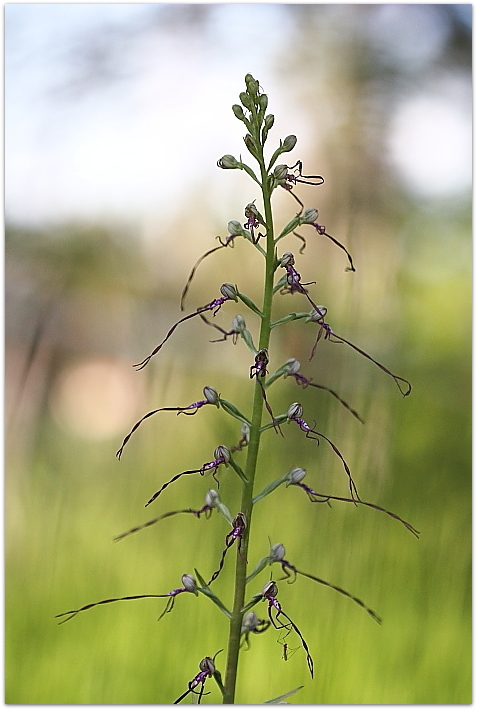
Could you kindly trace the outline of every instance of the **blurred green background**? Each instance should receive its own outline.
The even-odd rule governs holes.
[[[234,445],[240,436],[235,422],[210,406],[189,419],[162,412],[141,425],[118,462],[113,454],[134,422],[151,408],[190,405],[208,384],[245,411],[250,407],[249,354],[239,342],[209,343],[216,334],[194,319],[185,323],[146,369],[136,374],[131,366],[149,353],[179,317],[179,294],[195,261],[258,194],[242,173],[218,171],[214,163],[223,153],[243,154],[242,128],[231,113],[248,71],[260,80],[278,124],[270,133],[271,150],[287,133],[297,133],[299,143],[289,159],[304,161],[304,172],[325,176],[325,186],[295,188],[306,205],[320,208],[320,222],[351,250],[357,271],[349,274],[343,253],[311,229],[297,266],[317,302],[326,304],[331,327],[413,384],[412,396],[403,400],[390,377],[347,347],[321,342],[313,362],[307,362],[316,331],[300,322],[273,331],[270,370],[297,356],[307,377],[336,390],[365,417],[364,427],[324,391],[300,389],[289,379],[274,386],[268,398],[277,414],[299,399],[309,420],[336,444],[350,465],[362,498],[396,512],[422,532],[417,541],[400,524],[375,511],[336,502],[332,508],[311,504],[301,490],[282,487],[256,507],[249,563],[268,554],[269,542],[283,542],[290,562],[359,596],[384,619],[381,627],[350,600],[307,579],[280,585],[279,601],[304,634],[315,662],[316,679],[310,680],[301,648],[285,663],[275,630],[256,637],[241,659],[236,702],[255,705],[304,684],[289,701],[298,704],[454,704],[471,702],[471,204],[470,192],[471,5],[113,5],[9,5],[6,10],[6,359],[5,616],[6,702],[13,704],[169,704],[184,691],[203,657],[227,646],[227,619],[203,597],[179,596],[173,612],[157,622],[164,603],[148,599],[101,606],[57,627],[54,614],[108,597],[166,592],[180,586],[181,575],[197,567],[207,577],[216,567],[228,529],[222,517],[175,516],[115,544],[112,537],[161,513],[184,507],[200,508],[212,480],[198,476],[180,480],[145,512],[143,503],[171,475],[209,462],[217,444]],[[340,463],[323,441],[319,449],[296,428],[286,426],[284,440],[271,431],[264,437],[256,490],[296,465],[308,469],[306,482],[317,490],[346,496],[347,483]],[[260,301],[262,263],[246,243],[210,256],[199,268],[188,297],[188,312],[212,300],[225,280]],[[238,509],[239,481],[228,469],[219,473],[221,497],[235,515]],[[230,606],[233,565],[231,552],[215,589]],[[284,191],[274,198],[278,225],[286,223],[297,205]],[[226,304],[216,319],[225,329],[240,311],[254,333],[258,324],[235,304]],[[276,315],[309,308],[297,295],[279,300]],[[270,578],[268,569],[250,584],[252,595]],[[219,703],[219,695],[210,681],[204,702]],[[290,236],[282,246],[297,253],[300,244]],[[265,619],[265,604],[255,610]]]

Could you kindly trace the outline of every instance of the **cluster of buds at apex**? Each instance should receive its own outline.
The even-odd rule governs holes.
[[[217,162],[218,167],[225,169],[234,169],[241,168],[241,164],[233,155],[227,154],[220,158]]]
[[[237,290],[233,284],[226,282],[220,286],[220,291],[225,299],[230,300],[238,301]]]
[[[259,82],[249,73],[247,73],[245,77],[245,81],[247,89],[247,90],[250,94],[255,96],[258,94],[259,88]]]

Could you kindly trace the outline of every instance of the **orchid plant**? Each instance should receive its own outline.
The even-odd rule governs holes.
[[[334,390],[300,372],[302,364],[291,356],[275,372],[269,373],[269,350],[272,331],[297,320],[310,325],[314,333],[310,356],[311,362],[321,340],[334,344],[345,344],[389,376],[405,398],[411,393],[411,383],[395,374],[359,347],[335,332],[327,321],[328,309],[316,303],[310,289],[314,282],[304,282],[295,265],[295,255],[289,251],[279,253],[280,242],[290,234],[299,238],[301,254],[307,243],[299,228],[312,227],[318,235],[330,239],[347,257],[347,271],[355,272],[353,259],[347,249],[318,222],[318,209],[306,207],[294,191],[300,183],[318,186],[325,181],[320,175],[304,175],[300,159],[290,166],[277,160],[295,148],[298,139],[292,134],[281,140],[268,161],[263,152],[275,117],[267,112],[268,98],[257,81],[248,73],[245,78],[246,90],[240,93],[240,103],[231,108],[246,130],[245,145],[254,161],[255,168],[231,155],[224,155],[217,163],[222,170],[244,170],[259,190],[261,196],[245,206],[245,223],[234,219],[228,223],[228,233],[217,246],[207,251],[194,265],[181,296],[180,306],[183,310],[190,284],[201,262],[219,250],[234,245],[235,239],[244,239],[262,256],[264,265],[263,298],[260,306],[230,282],[222,283],[219,295],[175,322],[158,345],[135,368],[141,370],[158,354],[180,325],[196,317],[222,334],[218,340],[241,340],[251,354],[250,370],[244,375],[250,383],[250,409],[245,414],[208,384],[203,389],[202,398],[184,406],[158,408],[146,413],[125,437],[117,453],[119,460],[132,436],[146,419],[163,411],[192,416],[211,404],[240,424],[240,436],[234,446],[218,445],[209,461],[175,475],[150,496],[145,505],[154,504],[166,488],[185,476],[211,474],[216,485],[206,492],[204,505],[199,508],[188,507],[159,515],[117,536],[117,541],[153,525],[170,516],[186,514],[209,518],[215,510],[225,519],[230,529],[225,538],[222,554],[208,582],[198,571],[183,574],[180,586],[168,592],[104,599],[58,615],[62,623],[93,607],[114,602],[150,598],[163,598],[167,602],[160,618],[173,610],[176,598],[181,594],[204,595],[225,615],[229,628],[225,667],[220,672],[216,659],[223,648],[199,661],[199,670],[173,704],[193,695],[199,703],[207,693],[205,686],[212,678],[218,685],[224,704],[235,704],[237,671],[241,649],[250,645],[251,634],[275,633],[283,648],[283,660],[289,656],[288,636],[294,635],[303,650],[310,676],[315,676],[312,652],[302,632],[279,601],[279,581],[292,582],[302,576],[330,588],[358,605],[376,622],[382,623],[378,614],[350,592],[311,573],[299,570],[295,564],[285,558],[286,552],[282,541],[271,545],[269,552],[250,569],[248,559],[251,524],[255,507],[281,485],[303,489],[311,503],[341,502],[373,509],[394,519],[418,538],[420,532],[396,514],[361,498],[349,466],[335,443],[316,428],[300,402],[291,402],[286,412],[274,413],[267,398],[268,389],[280,380],[292,378],[300,388],[315,387],[327,392],[356,419],[363,423],[361,416]],[[284,427],[292,422],[307,437],[318,444],[323,439],[342,463],[349,489],[349,496],[343,497],[316,491],[303,482],[307,471],[297,466],[271,481],[258,493],[255,480],[262,441],[271,429],[279,436],[285,436]],[[279,189],[285,190],[297,203],[298,211],[286,225],[277,230],[272,211],[271,197]],[[244,317],[239,313],[228,331],[213,320],[225,302],[240,303],[257,326],[258,335],[248,328]],[[241,481],[242,500],[221,501],[218,474],[222,467],[232,469]],[[235,569],[232,600],[226,602],[215,593],[213,586],[232,554],[235,547]],[[292,312],[276,321],[272,316],[273,301],[296,293],[307,310]],[[255,578],[270,565],[279,565],[283,577],[268,580],[257,588]],[[261,620],[253,609],[261,600],[267,603],[267,618]],[[282,702],[298,689],[293,690],[267,703]],[[256,205],[258,198],[261,202],[261,212]]]

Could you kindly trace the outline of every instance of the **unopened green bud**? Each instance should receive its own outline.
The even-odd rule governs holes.
[[[272,114],[267,114],[269,115],[265,116],[264,122],[264,126],[267,131],[269,131],[272,127],[274,123],[274,115]]]
[[[288,475],[289,484],[296,484],[302,481],[305,476],[306,476],[306,472],[303,468],[297,467],[291,470]]]
[[[231,236],[242,236],[244,230],[241,224],[241,223],[236,220],[231,220],[228,224],[228,230]]]
[[[240,168],[240,162],[233,156],[228,154],[220,158],[217,162],[218,167],[225,169],[235,169]]]
[[[203,388],[203,392],[204,396],[208,403],[218,405],[219,399],[219,395],[215,389],[216,388],[214,388],[210,386],[206,386]]]
[[[236,117],[241,120],[245,120],[245,116],[243,110],[241,106],[235,103],[232,107],[233,112]]]
[[[265,94],[261,94],[259,98],[260,111],[261,110],[262,111],[262,115],[264,114],[267,108],[268,104],[268,96]]]
[[[285,548],[283,544],[279,543],[273,545],[270,551],[269,558],[271,562],[278,562],[284,559],[285,553]]]
[[[300,222],[303,224],[311,224],[315,222],[318,217],[318,210],[314,208],[307,208],[303,213],[300,218]]]
[[[297,403],[293,403],[289,408],[287,412],[287,416],[289,420],[290,419],[301,418],[301,417],[303,413],[303,408],[301,404]]]
[[[220,286],[220,291],[224,297],[231,300],[238,301],[237,291],[234,285],[230,283],[225,283]]]
[[[250,94],[254,96],[258,93],[259,87],[259,82],[253,78],[252,74],[247,74],[245,78],[246,86],[247,86],[247,90]]]
[[[245,107],[250,110],[251,110],[253,106],[253,102],[251,98],[248,93],[242,91],[239,95],[240,100]]]
[[[216,507],[219,502],[220,504],[220,498],[218,492],[213,489],[210,489],[207,493],[205,497],[205,504],[212,508]]]
[[[195,579],[190,575],[185,573],[182,577],[182,583],[186,591],[194,593],[196,592],[197,587]]]
[[[253,631],[258,627],[259,620],[255,612],[251,611],[246,613],[243,617],[242,622],[241,633]]]
[[[246,329],[246,323],[244,319],[241,315],[236,315],[233,320],[232,323],[232,330],[235,332],[241,332]]]
[[[296,359],[295,358],[291,358],[286,361],[286,362],[284,366],[285,372],[285,377],[291,375],[296,374],[299,370],[301,366],[300,362]]]
[[[282,152],[288,152],[292,150],[295,146],[297,142],[297,138],[293,135],[288,135],[284,140],[282,146]]]
[[[244,141],[246,146],[250,153],[254,156],[256,156],[257,152],[255,144],[253,137],[249,134],[245,134]]]

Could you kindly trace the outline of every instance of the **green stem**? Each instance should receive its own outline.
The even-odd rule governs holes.
[[[247,557],[250,535],[253,504],[253,489],[260,444],[262,415],[264,402],[260,385],[256,381],[254,391],[253,405],[245,473],[247,481],[244,485],[242,497],[241,510],[247,521],[247,528],[242,539],[241,550],[237,552],[235,576],[235,589],[233,609],[230,624],[228,652],[223,700],[223,704],[234,704],[239,655],[241,632],[247,573]],[[268,348],[270,337],[270,329],[273,292],[273,280],[275,269],[275,246],[271,202],[271,193],[268,186],[267,175],[262,146],[258,162],[261,170],[261,185],[267,233],[267,241],[264,290],[259,345],[259,349]]]

